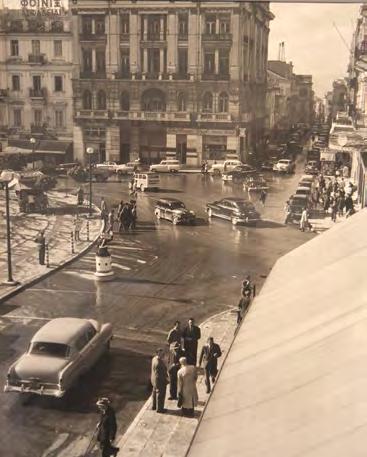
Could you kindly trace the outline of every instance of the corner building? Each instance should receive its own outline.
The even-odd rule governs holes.
[[[96,0],[72,0],[71,5],[74,36],[74,61],[78,76],[74,81],[74,156],[82,161],[86,160],[85,152],[87,147],[93,147],[99,154],[99,160],[111,160],[125,162],[139,157],[144,163],[152,163],[166,157],[174,157],[189,165],[197,165],[203,160],[213,161],[235,156],[247,160],[249,154],[254,154],[261,141],[265,122],[266,70],[268,47],[269,21],[273,18],[268,3],[154,0],[150,1]]]

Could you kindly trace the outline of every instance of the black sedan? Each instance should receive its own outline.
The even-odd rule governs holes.
[[[208,203],[206,207],[207,213],[209,218],[216,217],[225,219],[230,220],[233,225],[241,223],[252,225],[256,225],[260,218],[259,214],[252,203],[244,199],[231,197],[233,198],[225,198],[221,200],[212,203]]]
[[[172,198],[162,198],[156,202],[154,212],[157,219],[165,219],[171,221],[174,225],[181,224],[195,224],[196,217],[194,212],[187,209],[182,201]]]
[[[242,182],[246,179],[245,178],[256,173],[256,169],[249,165],[245,164],[237,166],[232,170],[227,172],[222,173],[222,180],[225,182],[233,182],[235,183]]]

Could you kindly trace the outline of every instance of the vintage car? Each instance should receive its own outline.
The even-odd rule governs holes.
[[[305,166],[304,171],[306,174],[313,175],[317,175],[319,172],[319,165],[317,161],[315,160],[309,160]]]
[[[262,175],[258,175],[256,176],[251,176],[247,178],[246,179],[243,185],[244,190],[248,192],[255,192],[269,189],[268,183]]]
[[[256,169],[251,166],[246,164],[241,164],[243,165],[236,166],[233,170],[225,172],[222,173],[222,178],[223,182],[243,182],[246,177],[255,173],[256,173]]]
[[[139,162],[135,161],[136,162],[128,162],[124,164],[117,165],[115,168],[116,173],[120,176],[125,175],[132,174],[138,171],[139,169]]]
[[[213,217],[217,217],[229,220],[235,225],[242,223],[252,225],[256,225],[260,218],[259,214],[252,203],[245,199],[230,197],[232,198],[225,198],[221,200],[206,204],[206,210],[209,218]]]
[[[311,188],[307,186],[303,186],[302,182],[297,188],[295,194],[296,195],[304,195],[309,197],[311,194]]]
[[[282,173],[294,173],[295,169],[295,164],[292,160],[288,159],[280,159],[273,167],[273,171],[279,172]]]
[[[237,159],[230,159],[232,160],[227,160],[219,162],[214,162],[209,170],[209,173],[213,174],[215,176],[220,176],[222,173],[230,171],[234,169],[239,166],[243,165],[241,161]]]
[[[149,172],[136,172],[138,173],[134,173],[134,187],[142,192],[144,192],[147,190],[158,191],[160,179],[158,174],[157,173]]]
[[[164,198],[156,201],[154,213],[158,220],[161,219],[166,219],[170,221],[175,225],[180,224],[194,224],[196,217],[194,212],[187,209],[182,201],[172,198]]]
[[[41,395],[57,397],[63,397],[68,389],[77,382],[80,377],[91,368],[102,354],[109,350],[112,334],[112,324],[101,324],[91,319],[65,318],[57,318],[50,321],[37,331],[31,340],[28,350],[9,368],[4,391],[9,392],[31,393]]]
[[[305,195],[292,195],[289,200],[289,206],[292,217],[290,218],[293,220],[297,220],[297,221],[301,218],[302,212],[304,208],[309,208],[309,196]]]
[[[150,166],[149,171],[154,172],[177,172],[181,169],[181,165],[179,161],[174,159],[165,159],[167,160],[163,160],[158,164],[154,164]]]

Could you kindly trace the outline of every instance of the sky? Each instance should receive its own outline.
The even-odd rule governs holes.
[[[317,96],[323,97],[327,91],[331,90],[333,80],[346,76],[347,67],[349,62],[349,51],[333,24],[334,23],[350,48],[352,41],[352,36],[356,26],[356,20],[359,14],[360,4],[337,4],[285,3],[271,3],[270,8],[276,18],[270,24],[269,53],[269,60],[278,60],[278,52],[279,42],[285,42],[285,57],[287,62],[292,60],[294,67],[294,73],[299,74],[312,74],[314,83],[314,90]]]

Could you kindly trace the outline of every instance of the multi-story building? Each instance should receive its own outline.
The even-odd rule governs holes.
[[[313,84],[312,77],[311,75],[299,75],[295,74],[294,77],[293,107],[293,114],[292,112],[293,123],[301,123],[310,126],[313,121],[314,115],[314,93],[312,88]]]
[[[74,36],[74,61],[78,76],[74,81],[74,153],[78,159],[85,160],[86,147],[93,147],[101,159],[124,161],[139,158],[147,162],[156,161],[165,156],[175,156],[185,163],[197,164],[202,160],[221,159],[233,155],[246,159],[247,153],[254,151],[262,135],[265,118],[266,67],[268,48],[269,21],[273,18],[268,3],[226,1],[220,2],[155,0],[140,2],[132,0],[73,0],[71,6]]]
[[[72,35],[70,27],[70,20],[68,16],[53,17],[37,16],[26,16],[22,10],[12,10],[4,9],[0,14],[0,127],[7,132],[10,138],[25,137],[30,135],[42,137],[44,135],[55,138],[72,140],[73,127],[72,76]]]

